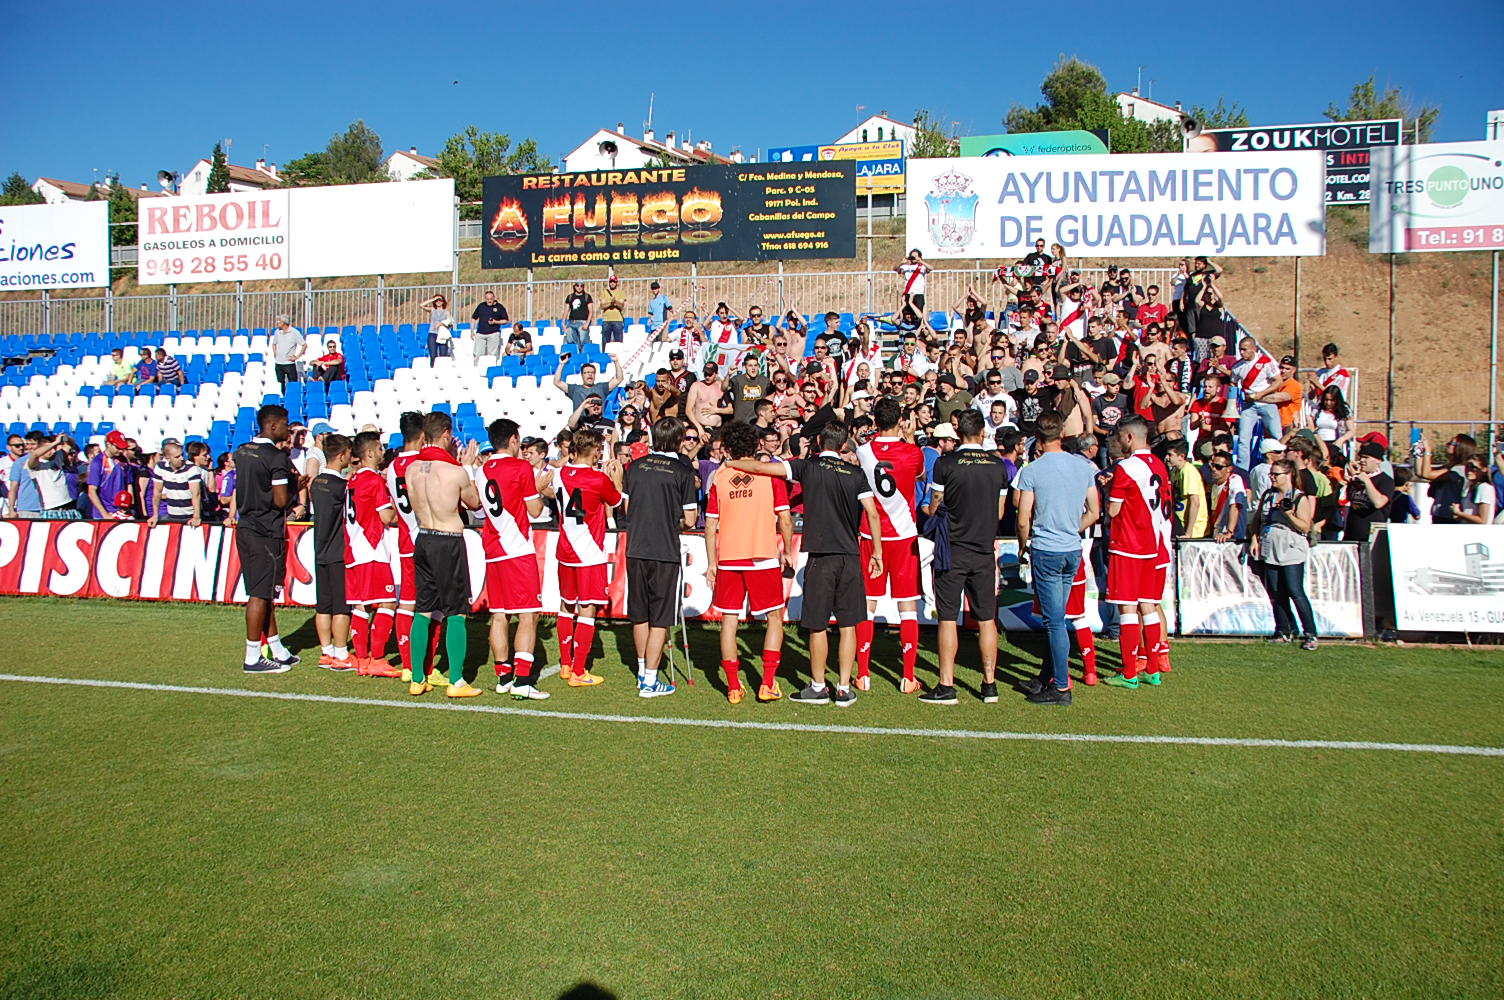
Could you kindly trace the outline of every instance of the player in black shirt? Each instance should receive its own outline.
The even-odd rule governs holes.
[[[309,503],[313,514],[315,543],[314,576],[316,599],[315,623],[321,646],[319,666],[333,670],[353,670],[356,665],[348,653],[352,609],[345,599],[345,543],[344,512],[347,486],[345,472],[351,461],[351,440],[343,435],[329,433],[324,440],[325,465],[308,484]]]
[[[676,621],[682,590],[679,531],[693,529],[698,518],[698,485],[696,473],[678,453],[684,437],[684,422],[675,417],[662,417],[652,424],[654,451],[630,464],[626,471],[621,493],[626,507],[627,526],[628,616],[632,624],[637,656],[645,662],[638,693],[642,698],[673,694],[675,685],[658,679],[657,669],[670,628]]]
[[[246,648],[243,669],[245,673],[282,673],[300,660],[284,647],[277,632],[274,604],[285,579],[286,551],[286,515],[305,484],[293,470],[286,444],[291,439],[286,408],[269,403],[256,412],[259,435],[235,451],[237,476],[235,497],[237,517],[236,542],[247,597],[246,614]],[[264,636],[271,655],[264,658],[260,648]]]
[[[983,681],[980,693],[985,704],[998,702],[995,669],[998,649],[997,612],[997,566],[995,543],[1008,492],[1009,476],[1003,460],[984,446],[985,420],[977,410],[967,408],[954,418],[962,443],[958,450],[938,457],[932,472],[932,498],[925,511],[932,516],[943,509],[948,516],[950,568],[936,573],[934,581],[938,624],[939,682],[919,699],[930,704],[954,705],[958,702],[954,681],[961,599],[963,592],[977,622]]]
[[[839,681],[834,693],[834,704],[845,708],[857,700],[850,684],[857,646],[856,625],[867,618],[865,590],[859,553],[858,530],[864,511],[872,538],[882,539],[880,514],[862,468],[841,455],[851,445],[845,423],[830,421],[819,430],[819,457],[766,463],[742,458],[726,462],[730,467],[755,474],[784,477],[802,486],[804,507],[803,550],[806,555],[801,624],[808,633],[812,684],[790,698],[797,702],[827,704],[833,699],[825,683],[830,622],[833,617],[839,632]],[[874,578],[882,573],[882,547],[876,544],[866,572]]]

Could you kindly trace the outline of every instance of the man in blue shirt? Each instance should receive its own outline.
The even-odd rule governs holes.
[[[662,292],[660,283],[655,280],[649,285],[653,296],[648,303],[648,312],[650,319],[651,329],[658,330],[668,319],[673,309],[672,303],[668,296]]]
[[[157,367],[151,348],[140,348],[140,357],[135,367],[135,384],[142,385],[154,383],[157,378]]]
[[[1039,602],[1048,638],[1047,671],[1023,685],[1031,704],[1071,705],[1069,670],[1070,635],[1065,615],[1067,598],[1082,557],[1081,532],[1099,519],[1100,501],[1095,485],[1095,465],[1082,457],[1064,452],[1062,444],[1063,418],[1054,411],[1046,411],[1038,418],[1038,436],[1043,454],[1023,468],[1013,485],[1019,497],[1018,530],[1021,560],[1027,553],[1032,569],[1033,588]]]

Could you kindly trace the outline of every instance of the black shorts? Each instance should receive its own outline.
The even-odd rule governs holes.
[[[413,569],[416,592],[415,612],[441,618],[446,616],[467,614],[471,607],[471,588],[468,569],[468,559],[463,532],[448,532],[419,529],[414,542]]]
[[[956,621],[961,613],[961,599],[963,592],[973,615],[979,622],[996,618],[998,601],[997,567],[994,555],[952,547],[950,569],[936,574],[934,584],[937,619],[941,622]]]
[[[627,563],[627,611],[629,620],[634,624],[644,622],[655,628],[671,628],[676,622],[681,599],[680,565],[672,562],[628,558]]]
[[[275,600],[280,596],[286,576],[286,538],[259,535],[237,528],[235,538],[245,588],[248,598]]]
[[[343,563],[317,563],[315,567],[316,613],[327,615],[351,615],[352,608],[346,601],[345,570]]]
[[[924,293],[918,293],[909,295],[910,302],[922,321],[927,318],[924,313],[926,298]]]
[[[801,625],[805,630],[822,631],[831,627],[830,621],[833,616],[837,628],[854,627],[868,617],[862,564],[857,554],[812,554],[808,556],[804,572]]]

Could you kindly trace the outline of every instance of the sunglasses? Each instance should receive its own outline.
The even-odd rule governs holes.
[[[699,443],[701,439],[698,437],[693,437],[687,436],[684,440],[688,443],[695,444]]]
[[[1232,468],[1231,464],[1221,463],[1211,463],[1211,468],[1220,470],[1224,470]]]

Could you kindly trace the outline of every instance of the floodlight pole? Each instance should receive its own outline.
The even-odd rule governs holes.
[[[1389,441],[1393,439],[1393,421],[1395,378],[1395,345],[1396,333],[1395,310],[1396,297],[1395,278],[1395,253],[1389,252],[1388,259],[1388,367],[1386,387],[1385,434]]]
[[[1301,358],[1300,319],[1300,296],[1301,256],[1296,256],[1294,260],[1294,270],[1292,354],[1295,360],[1298,373]]]
[[[1500,295],[1499,274],[1500,250],[1494,250],[1492,256],[1491,334],[1490,341],[1490,379],[1488,413],[1490,441],[1497,447],[1499,439],[1497,424],[1497,402],[1498,368],[1499,299]]]

